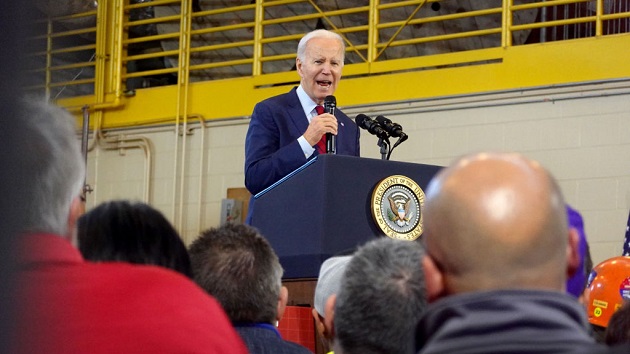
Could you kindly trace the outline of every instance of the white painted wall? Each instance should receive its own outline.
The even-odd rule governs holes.
[[[630,204],[630,83],[613,83],[473,96],[365,107],[349,107],[344,110],[352,117],[364,112],[372,117],[382,114],[403,126],[410,138],[393,152],[391,160],[441,165],[446,165],[459,155],[482,150],[517,151],[541,162],[558,179],[568,202],[582,213],[595,264],[609,257],[620,255]],[[152,159],[149,202],[163,212],[179,229],[187,243],[192,241],[199,231],[219,224],[221,199],[226,197],[227,188],[244,186],[244,142],[248,119],[209,122],[202,131],[197,123],[190,123],[190,134],[178,137],[173,126],[107,132],[108,136],[145,137],[150,143]],[[102,201],[118,198],[142,200],[146,182],[144,178],[146,156],[142,149],[106,150],[99,146],[90,151],[88,166],[88,183],[94,187],[94,192],[88,196],[88,208]],[[380,158],[376,138],[363,131],[361,145],[362,157]],[[341,109],[344,98],[338,97]],[[184,168],[181,168],[183,148]]]

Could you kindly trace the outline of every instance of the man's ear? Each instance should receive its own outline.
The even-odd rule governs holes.
[[[422,260],[422,265],[425,278],[425,282],[427,293],[427,298],[428,302],[432,302],[442,297],[445,291],[445,287],[443,275],[438,268],[432,259],[427,255],[425,255]]]
[[[302,67],[302,63],[300,59],[298,58],[296,58],[296,69],[301,79],[303,76]]]
[[[312,314],[314,321],[315,328],[319,334],[320,336],[325,338],[325,326],[323,321],[323,317],[319,314],[315,308],[312,308]]]
[[[578,270],[580,262],[579,247],[579,238],[578,231],[574,228],[569,228],[568,237],[567,252],[567,279],[572,277]]]
[[[328,333],[329,338],[334,338],[334,310],[336,302],[336,294],[332,294],[327,300],[325,305],[324,324],[326,329]]]
[[[85,205],[79,196],[72,199],[68,216],[67,225],[67,231],[65,236],[67,240],[71,242],[75,247],[78,247],[77,231],[76,229],[78,220],[80,216],[84,214],[85,210]]]
[[[282,317],[285,311],[288,300],[288,289],[284,286],[282,286],[280,290],[280,291],[277,308],[277,313],[276,320],[279,321]]]

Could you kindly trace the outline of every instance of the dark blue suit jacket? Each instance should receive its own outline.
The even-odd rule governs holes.
[[[250,354],[312,354],[310,350],[296,343],[283,340],[275,330],[254,326],[237,326],[235,328],[249,350]]]
[[[269,98],[257,104],[254,109],[247,134],[245,145],[245,184],[248,190],[254,195],[258,193],[299,167],[318,154],[317,150],[307,160],[297,140],[306,130],[309,123],[301,106],[295,87],[290,92]],[[338,108],[334,113],[338,121],[338,132],[336,140],[337,148],[337,154],[343,155],[360,156],[360,151],[359,139],[360,135],[357,125]],[[253,196],[249,205],[248,224],[250,220],[254,205]]]

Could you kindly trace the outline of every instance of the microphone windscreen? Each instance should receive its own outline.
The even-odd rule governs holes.
[[[382,126],[383,126],[389,123],[391,123],[391,120],[381,115],[380,115],[375,118],[375,120]]]
[[[365,129],[365,125],[366,119],[370,119],[367,115],[363,114],[358,114],[355,119],[356,124],[360,127]]]

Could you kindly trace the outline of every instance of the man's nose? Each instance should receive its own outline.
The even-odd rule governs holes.
[[[332,65],[329,63],[325,63],[323,66],[322,73],[326,74],[330,74],[332,71]]]

